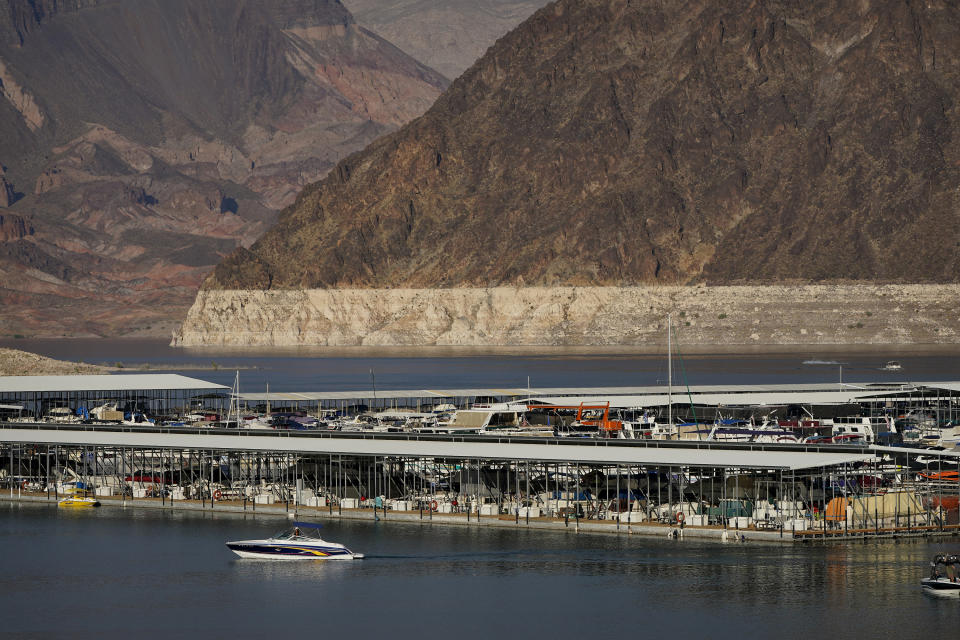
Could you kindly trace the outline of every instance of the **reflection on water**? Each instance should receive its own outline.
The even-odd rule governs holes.
[[[239,580],[264,581],[307,582],[316,587],[320,582],[329,581],[340,583],[345,577],[344,573],[355,569],[349,565],[355,561],[335,561],[313,560],[284,561],[236,558],[229,561],[231,570]]]
[[[913,541],[879,544],[781,546],[582,534],[572,532],[450,527],[392,522],[328,522],[323,534],[368,555],[367,560],[335,562],[239,560],[224,547],[226,539],[265,538],[286,524],[275,518],[107,508],[86,512],[65,512],[46,506],[0,504],[0,540],[5,566],[0,575],[0,613],[18,613],[4,618],[6,632],[72,635],[93,632],[111,637],[137,628],[139,635],[206,631],[217,637],[291,633],[419,635],[428,632],[467,638],[489,637],[491,633],[556,637],[665,634],[705,637],[829,637],[874,638],[878,636],[917,637],[916,633],[954,635],[960,619],[958,602],[927,599],[918,587],[930,556],[952,544]]]

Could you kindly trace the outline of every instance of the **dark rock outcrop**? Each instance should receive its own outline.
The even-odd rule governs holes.
[[[33,227],[25,220],[19,216],[0,213],[0,242],[6,242],[20,240],[34,233]]]
[[[495,45],[439,98],[427,114],[342,161],[323,181],[306,189],[273,229],[246,251],[223,262],[204,285],[211,288],[427,287],[513,285],[869,281],[955,282],[959,279],[957,199],[960,176],[960,8],[953,2],[786,0],[683,1],[561,0],[546,6]]]
[[[16,193],[11,185],[1,173],[0,176],[0,207],[8,207],[16,200]]]

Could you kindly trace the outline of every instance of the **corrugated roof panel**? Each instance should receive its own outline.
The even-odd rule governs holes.
[[[927,383],[917,383],[918,386],[921,386],[936,390],[943,390],[956,392],[960,392],[960,382],[929,382]]]
[[[703,443],[673,443],[661,444],[656,442],[501,438],[493,437],[437,437],[312,434],[207,429],[196,433],[168,432],[157,430],[103,431],[87,428],[32,429],[8,426],[0,429],[0,441],[49,444],[76,444],[162,448],[193,448],[202,449],[362,455],[383,455],[497,460],[581,462],[607,465],[622,464],[690,466],[767,469],[804,469],[871,460],[873,456],[867,448],[838,447],[836,451],[822,447],[805,451],[794,446],[774,445],[715,445]]]
[[[530,388],[393,390],[356,390],[321,392],[301,392],[241,393],[240,398],[250,402],[278,401],[325,401],[385,399],[396,400],[410,399],[439,400],[446,398],[481,397],[531,398],[555,404],[566,404],[583,401],[610,401],[612,406],[623,407],[663,406],[669,402],[665,387],[655,387],[563,388]],[[815,389],[778,384],[774,390],[767,386],[752,387],[744,385],[734,388],[717,386],[690,388],[689,395],[686,388],[676,388],[673,394],[673,402],[678,405],[687,403],[691,395],[695,403],[717,405],[841,404],[869,398],[888,396],[902,391],[899,386],[891,388],[841,385],[820,385]]]
[[[87,392],[101,391],[204,390],[222,390],[230,387],[176,374],[102,374],[96,375],[26,376],[0,376],[0,393]]]
[[[856,402],[872,397],[874,393],[828,392],[781,392],[779,393],[705,394],[692,394],[693,404],[716,406],[777,406],[793,404],[821,404],[826,405]],[[653,407],[666,406],[671,400],[665,392],[655,395],[613,396],[607,395],[585,396],[537,396],[536,401],[551,404],[575,404],[581,402],[610,402],[611,407],[625,408],[634,407]],[[673,394],[672,402],[676,407],[690,404],[690,397],[685,393],[678,392]]]

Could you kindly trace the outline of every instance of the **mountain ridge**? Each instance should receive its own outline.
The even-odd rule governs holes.
[[[520,23],[538,8],[546,4],[547,0],[489,0],[482,2],[470,0],[345,0],[345,5],[360,23],[389,40],[414,57],[452,79],[462,74],[498,38]]]
[[[560,0],[543,8],[501,40],[446,90],[423,116],[341,161],[326,179],[307,188],[268,234],[224,260],[204,283],[205,289],[436,287],[518,285],[562,286],[801,281],[956,282],[958,277],[956,206],[960,152],[951,144],[958,126],[960,11],[948,2],[930,2],[919,8],[899,0],[879,0],[851,5],[832,2],[740,1],[721,6],[701,0],[668,4],[611,0]]]
[[[0,8],[0,297],[4,305],[5,332],[54,335],[165,334],[188,305],[200,283],[221,257],[237,246],[249,246],[276,218],[276,212],[290,202],[303,185],[319,179],[341,157],[425,111],[448,81],[359,24],[337,0],[128,0],[114,1],[2,0]]]

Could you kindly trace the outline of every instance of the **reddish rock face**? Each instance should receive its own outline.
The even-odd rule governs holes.
[[[22,234],[23,225],[5,226],[0,251],[0,304],[5,332],[30,334],[168,334],[173,319],[182,316],[200,282],[220,259],[238,246],[248,246],[276,220],[276,211],[290,204],[304,185],[320,179],[342,157],[427,110],[448,81],[358,25],[337,0],[279,0],[248,2],[229,0],[0,0],[0,156],[8,171],[0,180],[0,202],[6,219],[29,220],[36,232]]]
[[[29,235],[33,234],[34,230],[23,218],[15,215],[8,215],[0,214],[0,242],[8,242],[22,239]]]
[[[442,95],[427,114],[343,161],[322,182],[305,190],[276,226],[249,249],[225,260],[205,285],[212,288],[409,287],[513,285],[776,282],[791,281],[958,281],[957,191],[960,186],[960,147],[952,142],[960,131],[960,10],[953,3],[890,0],[850,3],[816,0],[747,1],[561,0],[542,9],[500,41]]]

